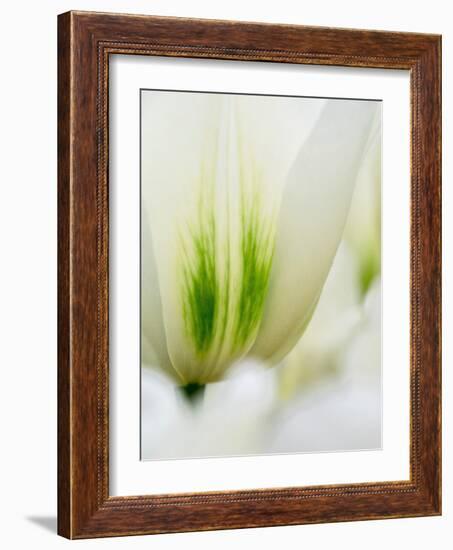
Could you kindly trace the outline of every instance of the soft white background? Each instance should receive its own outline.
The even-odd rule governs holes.
[[[384,0],[375,3],[353,0],[306,2],[283,0],[271,3],[236,0],[221,2],[171,0],[151,1],[49,1],[2,4],[0,113],[1,159],[0,163],[2,192],[0,203],[1,267],[0,302],[2,379],[0,387],[1,448],[0,491],[1,543],[3,548],[60,548],[71,544],[79,547],[154,548],[239,548],[257,547],[376,548],[405,546],[413,548],[449,548],[453,521],[451,490],[453,479],[448,463],[453,460],[449,442],[453,399],[444,399],[444,517],[218,532],[100,540],[71,543],[55,536],[56,493],[56,14],[71,9],[81,9],[334,26],[442,33],[444,60],[444,242],[444,335],[448,335],[453,309],[450,288],[453,255],[451,238],[453,211],[450,205],[452,166],[447,153],[452,147],[453,119],[451,115],[453,39],[453,21],[448,2],[439,0],[403,2]],[[453,358],[451,343],[444,337],[444,395],[453,392],[453,378],[447,367]]]

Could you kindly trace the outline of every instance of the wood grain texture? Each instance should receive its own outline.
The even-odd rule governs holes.
[[[59,418],[58,469],[58,533],[68,538],[76,538],[356,520],[441,514],[440,348],[441,305],[441,140],[440,37],[431,35],[157,17],[71,12],[59,16],[58,189],[59,312],[58,383]],[[411,481],[192,494],[121,497],[109,497],[108,464],[108,62],[110,54],[134,54],[365,67],[409,70],[411,75],[411,399]]]
[[[70,33],[70,18],[68,14],[59,18],[58,35],[58,532],[70,535],[71,498],[70,447],[71,428],[70,411],[70,395],[71,391],[70,382],[71,373],[70,362],[70,290],[69,272],[70,258],[70,160],[71,156],[70,151],[70,58],[69,54],[70,44],[68,37]]]

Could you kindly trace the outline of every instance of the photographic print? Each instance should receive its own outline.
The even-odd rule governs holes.
[[[141,460],[238,456],[283,453],[355,451],[381,448],[382,426],[381,339],[381,100],[250,95],[141,89]]]
[[[441,36],[430,34],[71,11],[58,17],[58,534],[73,539],[441,515]]]

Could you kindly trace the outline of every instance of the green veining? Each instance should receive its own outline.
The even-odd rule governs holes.
[[[195,225],[189,228],[189,234],[193,250],[192,256],[187,251],[187,247],[183,246],[184,256],[183,279],[183,313],[186,329],[190,336],[199,355],[204,355],[210,348],[215,337],[216,323],[219,311],[220,285],[216,254],[216,222],[214,213],[213,196],[207,197],[200,193],[198,204],[198,219]]]
[[[237,318],[235,336],[237,348],[244,345],[248,340],[260,323],[268,288],[274,248],[274,224],[261,214],[261,198],[259,192],[255,189],[254,193],[246,194],[243,190],[241,200],[241,239],[240,248],[242,271],[241,284],[239,294]]]
[[[201,178],[198,194],[196,215],[181,233],[182,251],[182,311],[185,329],[197,356],[202,360],[209,352],[212,361],[228,343],[230,356],[237,356],[245,346],[251,345],[262,318],[269,283],[275,240],[275,220],[264,208],[260,188],[256,181],[248,181],[241,172],[238,208],[229,210],[229,205],[225,206],[227,214],[221,222],[216,214],[216,194],[213,174]],[[219,228],[218,223],[226,223],[226,227]],[[230,227],[239,228],[232,232]]]

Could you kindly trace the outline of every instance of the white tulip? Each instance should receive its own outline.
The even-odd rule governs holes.
[[[363,152],[376,110],[374,102],[171,92],[142,92],[142,156],[143,238],[142,297],[143,362],[156,363],[181,386],[202,385],[222,379],[229,367],[246,356],[252,356],[271,365],[278,363],[297,343],[314,310],[341,238]]]
[[[358,255],[360,268],[360,279],[362,292],[366,293],[374,278],[380,273],[381,259],[381,148],[382,137],[381,128],[381,112],[379,108],[376,112],[369,138],[364,153],[364,158],[359,171],[345,229],[345,238]]]

